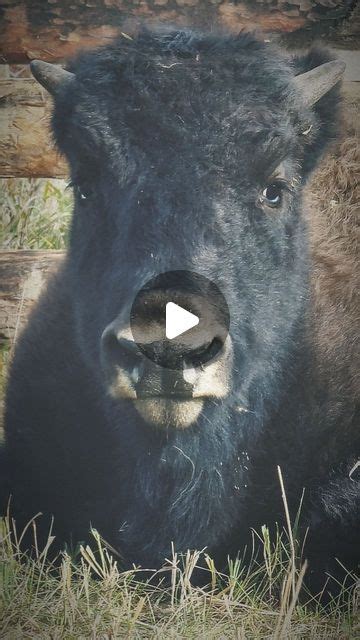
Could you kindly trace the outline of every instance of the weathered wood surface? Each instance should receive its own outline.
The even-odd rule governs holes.
[[[64,258],[64,252],[60,251],[9,251],[0,253],[0,343],[13,342],[23,327],[33,304],[38,299],[40,292],[50,273],[59,267]]]
[[[37,82],[31,79],[0,79],[0,177],[12,176],[17,177],[25,176],[40,177],[56,176],[61,177],[68,175],[65,159],[61,158],[54,146],[49,131],[49,122],[51,110],[51,102],[46,93]]]
[[[353,0],[264,0],[0,0],[0,59],[4,62],[25,62],[30,59],[37,58],[54,62],[63,60],[72,55],[80,48],[92,47],[106,43],[112,37],[122,31],[132,34],[142,21],[160,23],[209,27],[220,26],[237,32],[243,28],[259,28],[266,32],[289,32],[322,21],[328,24],[349,14]]]
[[[52,102],[46,91],[32,78],[0,79],[0,177],[66,177],[68,173],[66,161],[62,158],[54,147],[50,133],[49,126]],[[360,100],[360,51],[345,51],[339,50],[334,52],[338,57],[343,59],[347,64],[343,86],[345,97],[353,101]]]

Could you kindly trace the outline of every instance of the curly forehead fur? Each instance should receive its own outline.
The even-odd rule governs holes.
[[[98,153],[106,154],[125,182],[149,163],[165,171],[168,166],[185,167],[192,161],[192,170],[198,177],[211,171],[222,172],[226,179],[238,179],[242,159],[246,159],[250,174],[258,175],[262,169],[267,170],[292,153],[298,161],[302,159],[305,145],[311,153],[306,168],[311,168],[317,156],[318,144],[334,134],[334,117],[326,117],[334,109],[336,88],[319,102],[315,112],[302,107],[302,101],[292,83],[293,77],[332,58],[323,51],[313,50],[303,58],[292,58],[249,34],[231,35],[198,34],[190,31],[149,32],[145,30],[134,39],[120,38],[109,47],[82,54],[68,66],[78,79],[71,92],[65,90],[58,100],[54,118],[55,136],[60,147],[70,158],[81,151],[87,161],[94,156],[94,145]],[[300,133],[310,128],[308,135],[299,138]]]

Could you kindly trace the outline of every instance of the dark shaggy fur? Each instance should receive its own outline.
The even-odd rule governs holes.
[[[334,88],[311,109],[305,108],[292,83],[293,77],[330,59],[326,53],[315,50],[302,58],[290,59],[249,35],[231,36],[204,35],[186,32],[143,33],[134,40],[121,39],[105,49],[79,56],[68,68],[76,74],[76,84],[56,98],[53,127],[57,143],[69,160],[76,199],[69,252],[64,267],[50,283],[18,345],[11,372],[7,399],[5,461],[8,492],[12,494],[12,512],[22,524],[39,511],[54,515],[57,542],[86,540],[90,522],[120,553],[127,567],[131,562],[157,568],[170,553],[172,540],[177,550],[205,547],[218,560],[235,553],[247,542],[250,528],[284,520],[276,464],[281,466],[293,515],[305,486],[302,526],[309,529],[307,552],[315,587],[323,583],[325,570],[335,571],[337,556],[352,570],[358,563],[357,536],[359,532],[359,481],[347,475],[360,453],[355,402],[331,391],[324,371],[319,375],[309,334],[311,330],[307,228],[301,202],[302,187],[337,128],[338,91]],[[157,430],[144,423],[129,401],[115,402],[107,395],[99,355],[100,335],[121,309],[130,306],[137,291],[153,275],[173,269],[189,269],[216,281],[228,301],[235,354],[230,395],[221,402],[208,402],[195,425],[185,430]],[[257,199],[280,162],[284,163],[288,184],[281,210],[263,211]],[[248,412],[236,411],[240,401]],[[88,196],[82,201],[79,189]]]

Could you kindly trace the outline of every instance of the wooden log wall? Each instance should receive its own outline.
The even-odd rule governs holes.
[[[61,61],[70,56],[80,47],[93,47],[104,43],[121,31],[134,32],[141,21],[208,27],[218,26],[237,31],[244,28],[259,28],[265,32],[284,31],[290,32],[321,21],[331,22],[347,16],[353,5],[353,0],[0,0],[0,59],[4,62],[25,62],[36,57],[53,62]]]
[[[49,123],[52,104],[46,92],[35,80],[18,78],[20,79],[0,79],[0,177],[64,177],[68,174],[66,164],[54,147],[49,130]]]

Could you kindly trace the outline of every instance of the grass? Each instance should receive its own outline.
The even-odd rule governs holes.
[[[210,558],[204,556],[210,571],[210,585],[207,589],[191,586],[191,576],[201,556],[199,552],[189,553],[182,557],[175,553],[166,563],[163,570],[146,582],[137,580],[137,569],[121,572],[98,533],[93,530],[94,545],[80,548],[77,563],[66,552],[62,553],[57,564],[47,559],[52,542],[51,534],[44,550],[37,550],[33,558],[25,557],[20,549],[19,537],[7,518],[2,525],[3,532],[0,550],[0,627],[3,638],[50,638],[54,639],[93,638],[175,639],[186,638],[213,640],[286,639],[347,640],[359,638],[358,595],[355,591],[329,604],[326,610],[303,596],[301,605],[298,600],[304,569],[292,556],[291,547],[283,536],[278,535],[272,545],[266,527],[262,528],[263,560],[249,568],[239,560],[230,563],[227,577],[218,573]],[[165,574],[168,579],[168,587],[163,584]]]
[[[0,246],[2,250],[15,250],[19,249],[40,250],[63,249],[66,245],[72,206],[72,193],[70,189],[66,189],[66,182],[62,180],[28,179],[2,179],[0,183],[0,193],[1,225]]]
[[[3,432],[2,425],[3,421],[4,405],[4,399],[6,384],[7,377],[7,373],[11,355],[11,345],[7,342],[0,344],[0,446],[3,439]]]
[[[6,383],[7,371],[10,359],[11,351],[11,345],[7,342],[0,345],[0,398],[1,400]]]

